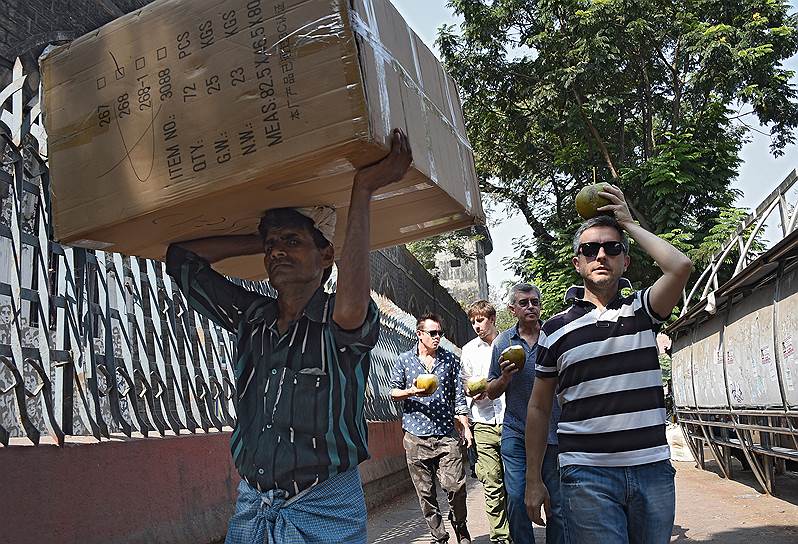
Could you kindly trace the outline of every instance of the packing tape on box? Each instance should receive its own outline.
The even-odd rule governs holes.
[[[464,147],[473,152],[469,141],[448,118],[442,110],[429,98],[425,91],[416,84],[411,75],[391,53],[386,49],[372,29],[356,12],[351,11],[351,19],[353,30],[365,41],[371,45],[376,56],[389,63],[396,69],[403,81],[423,98],[429,108],[434,111],[436,115],[440,117],[443,123],[448,126]],[[384,98],[387,105],[387,81],[380,81],[381,93],[385,94]],[[388,118],[387,131],[390,131],[390,122]],[[366,0],[368,5],[372,4],[370,0]]]
[[[437,170],[434,155],[432,152],[432,140],[429,125],[429,119],[427,111],[426,100],[421,100],[422,109],[422,113],[424,117],[425,131],[425,137],[428,156],[428,161],[430,165],[430,179],[437,184]],[[415,34],[407,24],[406,27],[411,46],[411,50],[413,55],[414,66],[419,83],[423,88],[423,79],[416,45]]]
[[[365,23],[354,10],[351,11],[352,17],[352,25],[355,32],[372,44],[376,57],[384,62],[376,62],[381,108],[381,113],[385,131],[386,134],[390,134],[391,129],[390,122],[390,101],[387,88],[387,80],[384,63],[385,57],[379,53],[376,44],[387,53],[382,44],[380,38],[378,25],[373,4],[371,0],[365,0],[365,7],[370,22],[374,22],[373,29]],[[363,31],[358,31],[359,27]],[[365,35],[369,36],[368,40]]]
[[[369,20],[374,22],[373,26],[366,23],[355,10],[350,12],[351,24],[355,33],[371,46],[376,59],[383,61],[376,63],[382,118],[386,133],[390,133],[390,107],[385,68],[386,62],[392,65],[405,85],[420,96],[425,125],[425,141],[428,160],[430,167],[430,179],[437,184],[437,170],[432,149],[432,141],[428,115],[432,112],[445,124],[464,147],[473,153],[470,143],[465,135],[460,132],[454,122],[456,115],[448,78],[444,74],[445,91],[451,119],[431,100],[424,90],[419,60],[413,30],[406,24],[417,78],[422,85],[417,84],[413,77],[394,55],[389,52],[381,42],[377,20],[375,14],[372,0],[365,0],[365,7]],[[462,147],[458,146],[466,204],[470,212],[473,208],[473,199],[471,190],[466,181],[469,178],[466,171],[466,163]]]
[[[344,29],[337,14],[331,14],[315,20],[302,26],[276,41],[269,47],[263,50],[264,53],[274,49],[283,42],[295,36],[296,36],[295,44],[298,48],[308,43],[314,43],[326,38],[339,38]],[[306,34],[298,34],[308,28],[312,29]],[[327,31],[321,35],[318,31],[320,30]]]

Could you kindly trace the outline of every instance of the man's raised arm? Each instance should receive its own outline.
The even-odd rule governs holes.
[[[370,278],[368,257],[370,249],[370,200],[374,193],[381,188],[402,179],[407,171],[412,161],[412,155],[407,138],[399,129],[393,129],[391,141],[391,152],[378,162],[358,170],[354,179],[347,221],[346,232],[341,257],[338,262],[338,277],[335,308],[333,314],[333,319],[338,326],[346,330],[352,330],[361,326],[366,318],[370,296]]]
[[[607,191],[598,193],[610,200],[610,204],[598,209],[602,212],[614,211],[615,218],[622,227],[640,246],[643,250],[655,260],[657,265],[661,268],[663,275],[654,283],[649,292],[649,301],[650,309],[658,316],[663,319],[667,319],[678,302],[692,271],[693,264],[691,260],[675,247],[665,240],[643,228],[633,220],[623,194],[617,187],[611,186]]]
[[[263,253],[263,244],[261,238],[258,234],[250,234],[248,235],[237,235],[219,236],[195,239],[171,244],[170,247],[179,247],[192,252],[210,263],[214,263],[230,257]]]

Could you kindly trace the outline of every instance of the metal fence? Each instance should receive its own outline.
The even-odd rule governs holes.
[[[22,86],[25,76],[17,60],[12,83],[0,92],[0,197],[2,201],[0,223],[0,444],[7,446],[18,441],[36,444],[45,441],[62,445],[68,435],[87,435],[99,440],[117,433],[147,437],[220,430],[234,425],[233,380],[231,361],[235,360],[233,336],[190,309],[160,262],[104,252],[66,247],[52,241],[46,142],[38,96],[23,105]],[[390,369],[397,354],[411,347],[415,338],[415,319],[385,298],[376,296],[383,317],[380,340],[374,351],[366,404],[367,419],[384,420],[399,418],[399,408],[387,398]],[[242,282],[245,287],[263,293],[272,292],[267,283]],[[457,351],[449,342],[445,347]]]
[[[683,314],[666,330],[672,339],[672,379],[676,414],[693,454],[703,466],[705,447],[716,460],[725,477],[733,476],[733,455],[751,470],[767,493],[773,493],[777,475],[785,470],[787,461],[798,462],[798,355],[795,350],[798,334],[798,194],[795,187],[798,173],[794,170],[743,222],[704,271],[690,291],[685,291]],[[723,267],[731,267],[731,277],[723,283],[717,279]]]

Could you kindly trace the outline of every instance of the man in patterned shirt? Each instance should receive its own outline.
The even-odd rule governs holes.
[[[442,489],[446,492],[450,508],[449,519],[452,524],[457,544],[470,544],[471,540],[466,524],[466,498],[465,447],[471,447],[472,437],[468,422],[468,410],[460,377],[460,361],[456,356],[439,347],[443,335],[440,316],[429,312],[419,318],[417,324],[418,344],[411,350],[401,354],[396,361],[392,372],[390,396],[394,401],[402,401],[404,438],[408,468],[418,496],[421,509],[436,543],[448,542],[449,537],[438,506],[435,484],[436,475]],[[435,374],[438,380],[438,388],[431,394],[425,393],[425,389],[416,386],[416,378],[421,374]]]
[[[338,265],[337,294],[327,294],[322,287],[334,263],[333,241],[335,210],[328,208],[276,209],[267,211],[261,221],[258,234],[206,238],[172,244],[167,252],[167,271],[176,280],[192,308],[237,335],[237,360],[235,364],[237,422],[230,441],[234,462],[242,478],[235,512],[228,529],[227,544],[273,544],[285,542],[366,543],[365,504],[357,465],[368,457],[366,423],[363,410],[370,350],[376,343],[379,331],[379,312],[370,297],[369,260],[369,212],[371,196],[379,189],[402,178],[413,160],[406,136],[396,129],[392,134],[391,151],[383,160],[358,170],[354,177],[343,250]],[[212,269],[210,264],[232,256],[263,253],[269,280],[279,295],[276,299],[245,290]]]
[[[534,522],[541,522],[540,508],[549,509],[548,491],[539,477],[546,437],[544,426],[552,406],[552,394],[556,388],[562,411],[558,427],[562,507],[568,538],[574,542],[617,542],[663,544],[670,542],[675,507],[674,472],[665,433],[666,412],[655,334],[677,304],[693,267],[689,259],[669,243],[644,229],[633,220],[621,191],[612,185],[599,194],[610,202],[598,210],[615,216],[598,216],[582,224],[575,235],[573,264],[583,280],[583,285],[569,289],[570,308],[546,321],[540,333],[535,385],[529,401],[526,431],[527,474],[526,507]],[[622,275],[629,265],[627,232],[656,262],[664,274],[649,288],[624,296],[621,292]]]

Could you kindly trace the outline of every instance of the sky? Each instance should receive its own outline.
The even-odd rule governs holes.
[[[739,206],[754,209],[764,198],[770,194],[793,169],[798,168],[798,144],[787,148],[781,157],[775,159],[769,152],[770,137],[751,131],[750,136],[751,141],[743,147],[741,155],[743,162],[740,169],[738,178],[733,185],[743,192],[743,196],[735,203]],[[531,230],[519,213],[501,221],[497,226],[498,217],[488,217],[494,250],[486,259],[488,279],[492,293],[501,293],[503,282],[514,279],[513,274],[505,269],[501,261],[513,253],[512,238],[531,234]],[[391,0],[411,27],[433,51],[437,54],[434,42],[437,36],[437,29],[444,24],[459,24],[460,20],[454,17],[451,9],[446,6],[447,0]],[[798,72],[798,55],[786,62],[787,67]],[[798,9],[798,0],[790,1],[794,13]],[[798,77],[794,83],[798,86]],[[755,125],[759,130],[763,128]]]

